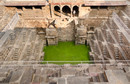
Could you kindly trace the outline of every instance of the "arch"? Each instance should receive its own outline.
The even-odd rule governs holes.
[[[60,9],[60,6],[56,6],[58,5],[54,6],[54,14],[57,16],[61,17],[61,13],[60,15],[61,12]]]
[[[73,16],[78,16],[79,14],[79,7],[77,6],[73,6],[73,14],[72,12]],[[75,14],[74,12],[75,10]]]
[[[71,8],[69,6],[65,5],[62,9],[63,13],[65,13],[65,15],[69,16],[71,13]]]
[[[54,11],[60,12],[60,7],[58,6],[54,6]]]

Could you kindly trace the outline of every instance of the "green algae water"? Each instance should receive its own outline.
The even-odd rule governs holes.
[[[59,42],[58,45],[53,45],[45,46],[43,50],[45,52],[44,59],[43,61],[89,61],[89,54],[90,50],[89,46],[83,45],[75,45],[75,43],[73,42]],[[78,62],[73,63],[69,62],[63,62],[59,64],[79,64],[78,63]],[[51,62],[54,64],[58,64],[60,63],[58,62],[59,63],[54,62],[56,63]]]

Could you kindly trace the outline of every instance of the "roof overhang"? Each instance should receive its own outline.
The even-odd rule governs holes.
[[[51,0],[50,4],[51,2],[51,5],[82,5],[83,4],[87,6],[122,6],[127,5],[126,0]]]
[[[113,0],[115,1],[101,1],[103,0],[99,1],[93,1],[87,0],[83,1],[81,0],[81,2],[74,2],[76,3],[70,2],[51,2],[51,5],[79,5],[83,4],[87,6],[123,6],[127,5],[126,1],[119,1],[121,0],[117,1]],[[6,1],[4,5],[7,6],[42,6],[50,4],[46,1],[44,0],[42,1]]]
[[[7,1],[9,2],[5,2],[4,5],[7,6],[44,6],[49,4],[45,1],[46,2],[42,1],[20,1],[22,2],[16,1],[15,2]]]
[[[86,1],[84,4],[84,5],[89,6],[123,6],[127,5],[126,1],[94,1],[96,2],[92,1]]]

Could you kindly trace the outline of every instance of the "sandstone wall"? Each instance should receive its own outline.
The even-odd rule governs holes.
[[[75,30],[74,22],[72,22],[67,26],[69,27],[63,28],[59,28],[57,29],[58,33],[58,37],[59,41],[74,41],[75,37],[75,35],[74,37],[75,33],[74,28]]]

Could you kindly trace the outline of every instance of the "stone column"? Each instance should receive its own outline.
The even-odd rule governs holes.
[[[73,14],[73,5],[71,4],[70,8],[71,6],[71,17],[74,17],[72,16]]]
[[[78,17],[81,17],[82,15],[82,13],[80,13],[80,10],[82,10],[81,5],[79,5],[79,13]]]
[[[51,16],[53,19],[54,15],[54,6],[51,5]]]
[[[35,10],[35,7],[32,7],[33,10]]]
[[[25,7],[22,7],[23,12],[25,9]]]
[[[61,17],[62,19],[62,7],[64,6],[60,5],[60,9]]]

